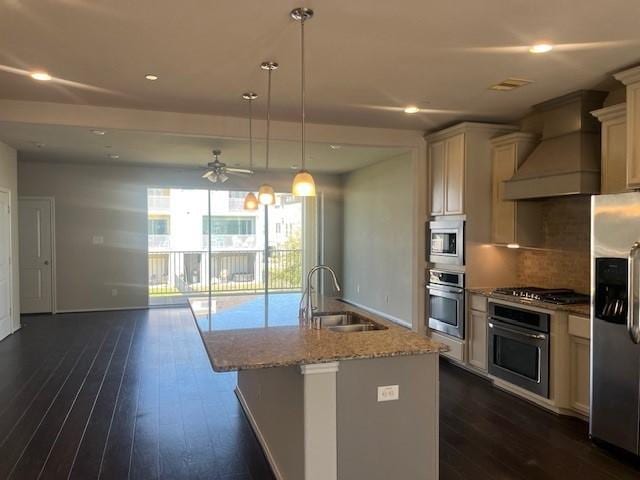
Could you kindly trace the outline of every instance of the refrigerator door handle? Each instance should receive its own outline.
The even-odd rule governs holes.
[[[635,266],[636,256],[640,249],[640,242],[635,242],[630,251],[628,257],[628,297],[629,306],[627,316],[627,329],[630,336],[634,343],[640,343],[640,327],[637,322],[638,316],[638,308],[636,294],[636,279]]]

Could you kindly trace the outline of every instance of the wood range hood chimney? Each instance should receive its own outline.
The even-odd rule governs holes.
[[[508,200],[522,200],[582,194],[596,194],[600,192],[600,124],[589,112],[601,107],[608,92],[581,90],[535,105],[533,111],[541,115],[543,124],[542,140],[512,178],[504,182],[503,199]]]

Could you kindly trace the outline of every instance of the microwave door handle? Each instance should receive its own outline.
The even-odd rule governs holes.
[[[538,340],[542,340],[546,339],[546,335],[542,334],[531,334],[514,330],[503,326],[502,325],[498,326],[494,325],[493,323],[489,322],[488,324],[489,328],[494,329],[500,329],[513,334],[523,336],[534,339]]]
[[[640,242],[635,242],[629,252],[628,259],[628,294],[627,296],[629,304],[627,315],[627,330],[633,342],[637,344],[640,343],[640,327],[638,324],[638,300],[636,296],[636,277],[635,266],[637,253],[640,251]]]

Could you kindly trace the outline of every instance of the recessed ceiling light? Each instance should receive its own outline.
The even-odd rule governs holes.
[[[118,159],[120,157],[119,154],[114,153],[107,155],[110,157],[108,158],[114,159]]]
[[[48,73],[41,71],[31,72],[31,76],[34,80],[43,81],[48,81],[52,79],[52,78]]]
[[[404,108],[404,112],[407,114],[415,114],[419,112],[420,110],[417,106],[413,105],[411,105]]]
[[[333,144],[329,146],[331,147],[330,148],[334,150],[337,150],[343,147],[341,145]]]
[[[40,149],[44,147],[45,145],[44,143],[36,142],[34,142],[34,145],[35,147]]]
[[[91,132],[92,134],[101,136],[106,134],[106,131],[97,129],[92,129]]]
[[[160,78],[156,75],[152,74],[147,74],[146,76],[145,74],[145,79],[152,81],[158,80]]]
[[[539,43],[533,45],[529,48],[529,52],[534,54],[547,53],[553,50],[553,45],[552,45],[548,43]]]
[[[293,170],[296,170],[300,167],[296,164],[294,164],[289,167]]]
[[[507,244],[507,247],[511,249],[519,249],[520,247],[521,246],[517,243],[511,243]]]

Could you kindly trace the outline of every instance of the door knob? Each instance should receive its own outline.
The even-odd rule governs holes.
[[[45,260],[44,263],[44,265],[49,265],[49,261]]]

